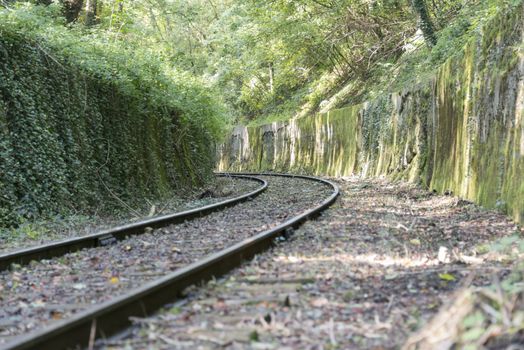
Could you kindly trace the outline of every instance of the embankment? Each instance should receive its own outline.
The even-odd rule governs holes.
[[[154,198],[181,188],[186,188],[203,181],[212,174],[215,158],[215,139],[205,123],[195,120],[199,115],[188,115],[190,110],[197,114],[199,109],[211,113],[214,107],[204,93],[193,87],[173,84],[152,64],[143,63],[145,68],[155,69],[159,72],[149,77],[138,68],[125,71],[125,67],[133,62],[113,64],[118,58],[116,53],[111,57],[88,43],[79,48],[71,31],[57,26],[50,29],[60,31],[59,39],[68,42],[59,44],[39,40],[38,35],[19,32],[30,25],[14,21],[0,24],[0,228],[16,225],[22,221],[48,217],[60,213],[110,210],[120,205],[119,201],[128,201],[134,198]],[[90,56],[79,49],[96,52]]]

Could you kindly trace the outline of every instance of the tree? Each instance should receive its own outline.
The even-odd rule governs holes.
[[[435,29],[433,24],[431,20],[424,0],[412,0],[412,5],[419,18],[419,26],[424,36],[425,41],[428,47],[432,47],[437,43],[437,39],[435,33]]]
[[[97,7],[97,0],[86,0],[85,9],[85,25],[87,26],[91,26],[95,24],[96,23]]]
[[[71,23],[77,20],[83,5],[83,0],[63,0],[62,4],[64,16],[66,19],[67,23]]]

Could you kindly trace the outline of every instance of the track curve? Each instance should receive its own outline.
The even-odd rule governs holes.
[[[151,218],[134,223],[120,226],[101,231],[97,233],[84,236],[71,238],[34,247],[27,248],[4,254],[0,254],[0,271],[7,269],[13,264],[25,265],[35,260],[47,259],[59,256],[82,249],[98,247],[114,243],[115,241],[122,240],[129,236],[142,234],[148,230],[163,227],[171,224],[175,224],[207,215],[215,211],[230,207],[237,204],[254,198],[266,190],[268,185],[266,181],[251,175],[221,173],[217,176],[225,177],[228,176],[246,179],[259,182],[261,186],[255,190],[237,197],[216,203],[193,209]]]
[[[339,193],[338,187],[332,182],[315,177],[281,174],[234,174],[241,176],[268,176],[292,179],[298,179],[303,187],[307,181],[313,182],[329,188],[330,194],[315,203],[313,207],[301,211],[270,229],[264,230],[228,247],[159,278],[129,292],[81,312],[68,319],[54,324],[44,329],[20,337],[5,345],[4,349],[57,349],[78,346],[85,346],[98,337],[105,337],[115,333],[129,326],[129,317],[149,315],[167,303],[173,301],[187,287],[222,275],[258,253],[272,246],[274,239],[288,233],[310,217],[314,216],[334,202]]]

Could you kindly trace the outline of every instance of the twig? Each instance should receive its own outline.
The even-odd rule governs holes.
[[[497,293],[500,299],[500,307],[501,311],[502,319],[504,326],[509,327],[511,326],[511,321],[508,310],[505,300],[504,295],[504,293],[501,286],[499,277],[495,274],[493,277],[494,279],[494,283],[496,290]]]
[[[333,318],[330,318],[329,323],[329,336],[331,345],[335,347],[337,346],[337,342],[335,336],[334,327],[334,323]]]
[[[101,165],[96,169],[96,173],[99,179],[102,184],[111,195],[125,207],[132,212],[135,216],[139,217],[143,216],[140,213],[131,207],[115,194],[107,185],[104,181],[100,174],[100,169],[107,164],[108,164],[109,160],[110,152],[110,145],[108,140],[108,145],[107,150],[106,159],[105,163]]]
[[[37,43],[36,42],[36,46],[48,57],[52,60],[64,70],[66,70],[64,66],[56,59],[50,54],[41,46]]]
[[[265,278],[249,280],[251,279],[239,279],[236,281],[240,283],[253,284],[308,284],[313,283],[315,282],[315,278],[311,277],[312,278],[288,278],[290,279],[282,278],[278,278],[272,279],[270,278],[264,279]]]
[[[482,345],[486,343],[490,338],[494,337],[503,333],[503,328],[498,325],[491,325],[481,337],[477,340],[476,344],[479,348],[483,348],[483,346]]]
[[[93,350],[94,349],[94,345],[96,332],[96,317],[92,322],[90,333],[88,347],[89,350]]]
[[[177,346],[179,345],[178,342],[172,339],[168,338],[168,337],[161,334],[156,334],[156,335],[159,339],[163,341],[169,345],[173,346]]]
[[[395,297],[395,295],[392,295],[389,300],[388,304],[385,311],[386,314],[390,314],[389,313],[392,307]]]

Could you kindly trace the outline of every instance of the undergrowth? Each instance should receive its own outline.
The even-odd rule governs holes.
[[[437,34],[438,40],[435,46],[430,48],[425,44],[422,36],[418,34],[406,41],[405,52],[397,59],[386,60],[371,69],[365,81],[341,81],[327,75],[315,82],[311,93],[306,97],[307,112],[322,110],[322,102],[331,109],[351,105],[359,104],[383,94],[401,91],[430,78],[435,74],[436,69],[449,59],[464,54],[464,48],[467,42],[481,36],[489,22],[504,12],[510,12],[522,2],[522,0],[492,0],[482,1],[476,0],[467,2],[455,16]]]
[[[15,3],[16,7],[0,9],[0,227],[16,227],[30,221],[74,213],[111,212],[138,198],[161,198],[175,191],[204,183],[210,178],[214,164],[214,144],[219,141],[228,122],[224,109],[212,91],[197,79],[170,66],[159,53],[153,52],[130,40],[120,41],[117,33],[64,25],[57,6],[42,7]]]

